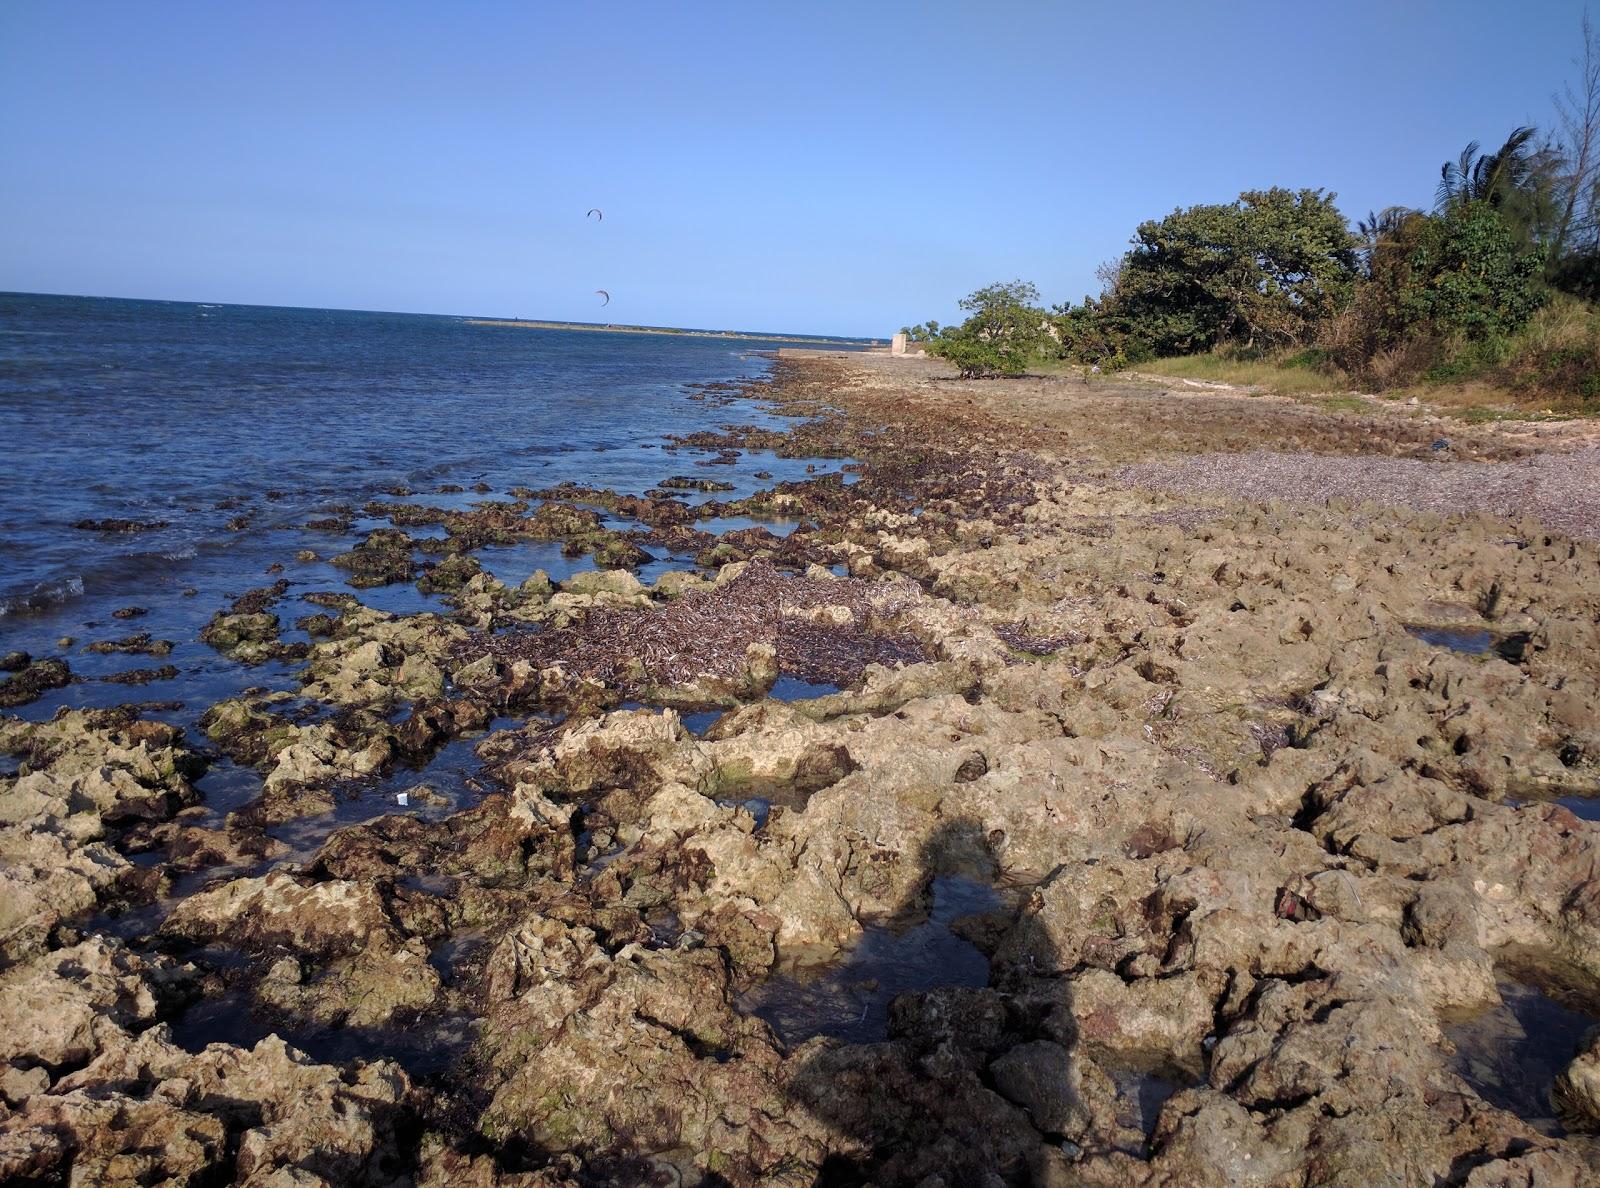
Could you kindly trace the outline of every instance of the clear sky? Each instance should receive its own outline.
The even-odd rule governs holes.
[[[1429,205],[1439,164],[1473,138],[1496,143],[1518,122],[1545,123],[1577,47],[1582,0],[1243,0],[855,2],[359,3],[0,0],[0,289],[874,335],[931,317],[952,321],[959,296],[994,279],[1030,278],[1053,303],[1096,290],[1095,265],[1120,253],[1139,220],[1270,184],[1332,188],[1349,218],[1392,203]],[[595,288],[614,294],[603,314]]]

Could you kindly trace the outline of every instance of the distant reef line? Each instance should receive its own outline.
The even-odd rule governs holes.
[[[849,344],[871,344],[882,340],[752,333],[748,332],[703,330],[660,327],[512,319],[467,318],[462,320],[471,325],[638,334],[667,335],[749,341],[830,344],[835,346]]]

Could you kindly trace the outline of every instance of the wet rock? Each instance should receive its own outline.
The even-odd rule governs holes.
[[[539,539],[554,540],[596,532],[600,526],[600,515],[593,510],[558,501],[545,501],[530,517],[529,533]]]
[[[1077,1076],[1068,1052],[1058,1044],[1047,1040],[1039,1040],[1012,1048],[990,1065],[990,1072],[1001,1095],[1027,1110],[1036,1128],[1052,1136],[1072,1137],[1081,1135],[1087,1123],[1086,1111],[1078,1100]]]
[[[254,588],[234,599],[230,609],[233,614],[259,614],[277,603],[289,591],[289,582],[285,579],[280,579],[269,586]]]
[[[201,640],[230,658],[243,663],[252,664],[278,658],[286,647],[278,639],[279,621],[277,616],[267,612],[253,613],[238,613],[218,612],[200,632]]]
[[[176,823],[150,831],[152,842],[166,845],[165,855],[168,866],[177,872],[189,872],[216,867],[239,868],[281,857],[289,851],[286,845],[255,829],[234,827],[211,829],[196,825]]]
[[[178,669],[172,665],[164,665],[156,668],[135,669],[109,675],[101,679],[111,683],[135,685],[145,685],[155,681],[163,681],[175,679],[178,675]]]
[[[365,609],[342,615],[334,638],[311,647],[303,679],[305,695],[345,706],[388,706],[401,699],[438,698],[444,690],[445,675],[440,666],[454,647],[467,637],[464,629],[432,615],[401,617]]]
[[[466,732],[483,728],[490,720],[488,708],[480,702],[466,697],[453,700],[427,699],[414,703],[409,714],[395,728],[395,742],[399,749],[407,754],[419,757],[425,755],[439,742]]]
[[[287,693],[257,698],[230,699],[210,707],[200,719],[201,728],[237,762],[264,769],[263,798],[244,811],[259,825],[332,809],[333,801],[327,787],[338,781],[372,775],[394,759],[398,747],[396,728],[381,715],[364,707],[345,711],[332,718],[302,725],[272,710],[294,699]]]
[[[14,708],[36,700],[49,690],[66,686],[72,679],[69,667],[64,661],[52,658],[28,662],[25,653],[14,653],[6,658],[12,662],[16,656],[24,657],[24,666],[7,670],[12,674],[0,680],[0,708]]]
[[[337,617],[321,613],[304,616],[295,621],[295,627],[312,637],[327,637],[333,635],[337,629],[339,621]]]
[[[650,553],[619,534],[608,534],[601,538],[587,540],[596,565],[609,568],[618,567],[632,569],[651,562],[654,558]]]
[[[1600,1131],[1600,1027],[1590,1029],[1581,1039],[1579,1053],[1567,1068],[1557,1079],[1552,1091],[1552,1098],[1557,1108],[1577,1128],[1590,1131]]]
[[[413,542],[409,535],[399,529],[374,529],[353,549],[332,557],[329,563],[352,573],[346,583],[358,589],[412,580],[416,567],[412,557]]]
[[[707,492],[718,492],[734,490],[734,484],[720,480],[697,476],[673,476],[662,480],[657,484],[660,488],[671,491],[680,490],[689,490]]]
[[[168,526],[167,521],[138,521],[127,519],[107,518],[105,519],[83,519],[72,524],[75,529],[111,534],[135,534],[160,530]]]
[[[85,651],[95,654],[110,654],[117,653],[140,654],[152,656],[164,656],[170,654],[174,645],[172,641],[153,639],[150,632],[141,632],[113,640],[97,641],[86,646]]]
[[[451,903],[460,907],[460,923],[473,927],[502,923],[507,914],[518,914],[527,906],[522,896],[501,894],[505,889],[523,886],[538,877],[570,875],[574,869],[574,809],[523,791],[514,798],[492,793],[479,804],[432,825],[409,816],[391,815],[336,831],[318,853],[313,873],[348,882],[402,881],[420,871],[461,881],[452,890]],[[390,911],[401,910],[391,901]]]
[[[469,581],[482,572],[480,563],[474,558],[457,554],[447,557],[442,563],[423,562],[423,571],[417,580],[418,590],[425,593],[458,591]]]

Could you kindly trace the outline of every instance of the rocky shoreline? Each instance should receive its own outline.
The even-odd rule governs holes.
[[[776,402],[795,419],[789,433],[731,425],[682,440],[710,465],[682,482],[715,494],[715,460],[753,447],[853,464],[691,513],[673,479],[643,498],[584,488],[517,489],[457,511],[400,502],[368,506],[389,523],[334,561],[350,578],[286,641],[270,585],[220,607],[200,638],[238,664],[298,664],[299,692],[255,690],[217,702],[189,733],[135,708],[63,709],[46,722],[0,715],[0,853],[0,1181],[26,1183],[625,1185],[1586,1185],[1600,1161],[1600,746],[1600,554],[1581,514],[1555,525],[1531,518],[1552,502],[1599,507],[1592,454],[1579,435],[1488,426],[1451,433],[1406,417],[1066,380],[956,384],[929,363],[785,351],[768,381],[711,397]],[[563,580],[499,581],[472,554],[488,543],[557,540],[601,567]],[[449,613],[397,614],[362,606],[362,590],[402,582],[444,595]],[[197,788],[208,769],[255,773],[260,794],[224,813]],[[66,679],[44,659],[7,657],[14,706]],[[1523,464],[1528,486],[1493,475],[1497,503],[1421,499]],[[633,570],[667,544],[698,564],[642,583]],[[1337,463],[1359,480],[1342,489],[1285,481]],[[794,523],[705,531],[707,515]]]

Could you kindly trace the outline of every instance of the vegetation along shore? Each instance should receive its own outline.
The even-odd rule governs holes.
[[[0,1176],[11,1181],[487,1184],[1590,1185],[1600,1153],[1600,827],[1600,455],[1583,422],[1462,423],[1377,401],[1357,409],[1106,376],[962,381],[943,360],[784,350],[768,380],[705,395],[726,408],[727,427],[670,443],[706,461],[748,449],[853,460],[849,468],[692,509],[695,472],[642,498],[578,487],[508,492],[458,511],[400,499],[365,509],[390,521],[342,562],[351,576],[286,656],[269,586],[219,609],[204,638],[240,661],[298,663],[300,694],[244,694],[210,707],[195,738],[129,707],[0,720],[4,856]],[[392,810],[289,847],[279,839],[415,756],[464,754],[479,794],[465,808],[422,812],[439,792],[418,780]],[[633,523],[604,533],[605,569],[508,585],[472,556],[485,542],[529,535],[597,547],[597,507]],[[264,776],[260,797],[221,820],[206,818],[196,780],[223,756]],[[399,615],[362,607],[363,590],[411,581],[449,594],[449,612]],[[631,568],[670,541],[694,544],[699,565],[640,583]],[[790,413],[786,432],[740,423],[750,398]],[[195,1031],[220,1002],[259,1029]],[[329,1034],[371,1041],[357,1056],[296,1046]],[[44,659],[7,657],[19,702]],[[443,529],[420,568],[406,528]],[[705,516],[771,523],[710,535]]]
[[[931,322],[903,328],[908,337],[954,362],[968,376],[1010,374],[1049,365],[1111,370],[1130,368],[1183,377],[1253,384],[1283,393],[1360,390],[1399,400],[1418,394],[1475,416],[1600,414],[1600,81],[1600,39],[1585,18],[1576,77],[1555,99],[1549,127],[1517,126],[1493,149],[1473,142],[1440,166],[1433,209],[1394,205],[1351,223],[1324,189],[1275,187],[1245,190],[1232,202],[1197,204],[1137,224],[1128,251],[1100,267],[1101,293],[1044,309],[1036,286],[1021,280],[980,288],[960,304],[969,317],[954,327]]]

